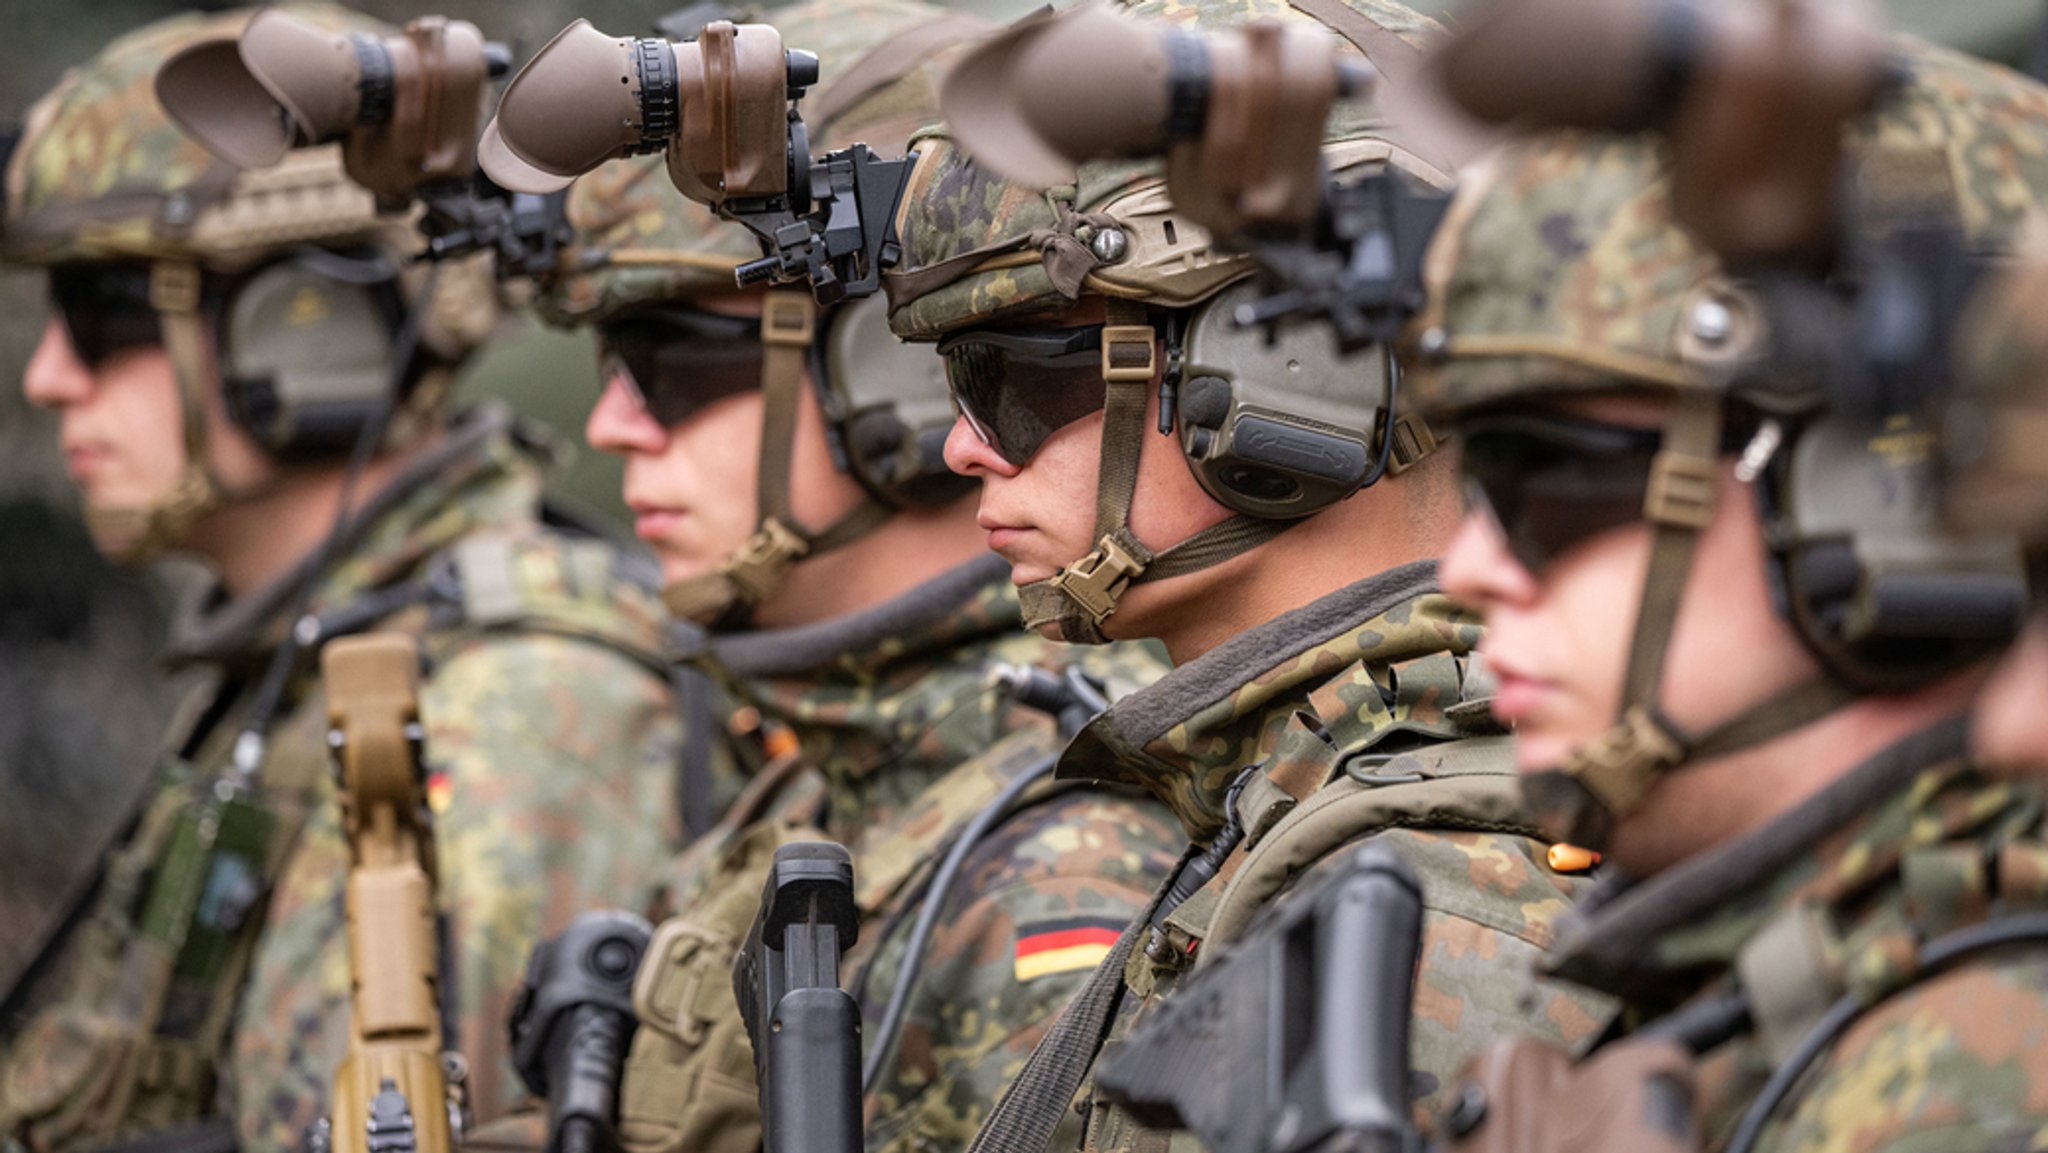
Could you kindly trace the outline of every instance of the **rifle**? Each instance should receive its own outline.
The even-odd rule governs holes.
[[[760,910],[734,967],[734,988],[754,1050],[765,1153],[859,1153],[863,1149],[860,1068],[860,1013],[853,997],[838,986],[841,952],[858,938],[851,857],[843,846],[825,841],[799,841],[777,848],[764,888]]]
[[[1421,925],[1421,890],[1410,868],[1388,849],[1369,845],[1353,851],[1333,874],[1265,909],[1243,938],[1224,947],[1104,1060],[1095,1079],[1101,1093],[1151,1128],[1189,1129],[1216,1153],[1411,1153],[1424,1147],[1412,1120],[1409,1093],[1409,1021]]]
[[[435,902],[436,866],[417,711],[418,653],[412,638],[388,633],[335,640],[321,653],[332,747],[339,777],[342,824],[352,858],[345,900],[352,983],[349,1052],[335,1075],[331,1114],[308,1140],[310,1145],[337,1153],[451,1153],[462,1128],[461,1076],[444,1074],[444,1060],[454,1072],[460,1063],[443,1054]]]
[[[537,945],[530,959],[527,976],[512,1015],[511,1032],[515,1067],[529,1090],[548,1101],[548,1153],[613,1153],[617,1148],[617,1099],[624,1058],[638,1025],[632,1001],[633,982],[653,930],[638,915],[618,910],[599,910],[582,915],[557,936]]]

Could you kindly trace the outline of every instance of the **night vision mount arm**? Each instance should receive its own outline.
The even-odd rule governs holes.
[[[820,304],[871,294],[879,288],[881,271],[899,257],[894,215],[915,156],[885,159],[861,144],[814,157],[796,102],[819,80],[819,59],[806,51],[786,50],[773,26],[716,20],[704,26],[693,40],[609,37],[580,19],[563,30],[513,78],[479,146],[480,162],[493,179],[507,188],[536,194],[559,190],[607,160],[664,151],[670,178],[681,193],[751,231],[765,255],[736,269],[737,286],[807,281]]]

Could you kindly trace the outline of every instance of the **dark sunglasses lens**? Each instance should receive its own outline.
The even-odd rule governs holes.
[[[66,330],[74,351],[84,365],[94,369],[119,352],[162,343],[159,321],[149,301],[149,275],[146,270],[122,266],[71,265],[52,267],[49,278],[51,301]]]
[[[1484,504],[1501,526],[1510,552],[1528,571],[1537,572],[1571,548],[1601,533],[1642,520],[1645,496],[1655,451],[1655,434],[1636,434],[1631,430],[1615,430],[1626,443],[1603,445],[1583,442],[1566,434],[1547,435],[1539,430],[1479,430],[1466,435],[1462,457],[1469,501]]]
[[[604,326],[600,342],[607,361],[606,372],[619,374],[652,417],[667,428],[682,423],[714,403],[760,387],[763,356],[758,336],[731,332],[711,333],[653,317],[626,319]]]
[[[995,343],[969,339],[949,346],[944,354],[949,386],[962,413],[979,436],[1010,463],[1022,466],[1058,430],[1103,408],[1106,392],[1099,363],[1099,351],[1091,350],[1040,358]]]

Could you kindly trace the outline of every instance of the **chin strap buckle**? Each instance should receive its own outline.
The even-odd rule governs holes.
[[[1068,566],[1050,580],[1051,585],[1090,616],[1098,627],[1114,613],[1117,601],[1130,584],[1146,570],[1147,563],[1119,543],[1113,535],[1106,535],[1099,541],[1095,551]]]
[[[1712,520],[1718,483],[1718,463],[1713,457],[1699,457],[1667,449],[1656,454],[1645,496],[1645,515],[1652,523],[1702,531]]]
[[[775,291],[765,295],[761,323],[761,340],[763,344],[807,348],[814,340],[817,308],[808,291]]]
[[[758,531],[720,567],[720,572],[730,580],[748,604],[758,604],[776,588],[787,571],[810,551],[809,543],[778,519],[765,518]]]
[[[198,311],[201,302],[202,280],[199,265],[190,262],[165,260],[154,262],[150,268],[149,299],[151,307],[160,312],[175,313],[190,313]]]
[[[1669,726],[1641,705],[1627,709],[1618,724],[1577,752],[1563,771],[1580,782],[1617,818],[1633,812],[1658,776],[1684,761],[1688,750]]]

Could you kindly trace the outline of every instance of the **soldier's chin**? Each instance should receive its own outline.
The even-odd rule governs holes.
[[[684,554],[668,549],[656,547],[655,551],[664,584],[673,585],[709,574],[717,568],[717,560],[700,557],[694,553]]]
[[[1054,573],[1039,566],[1021,566],[1013,562],[1011,566],[1011,583],[1019,588],[1050,578]]]
[[[160,550],[152,532],[154,519],[149,508],[131,506],[101,507],[88,507],[84,518],[88,534],[96,550],[110,563],[127,568],[139,567],[154,559]]]

